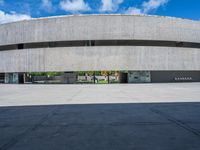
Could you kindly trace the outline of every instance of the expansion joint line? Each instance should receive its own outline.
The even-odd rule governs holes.
[[[150,110],[155,113],[165,118],[171,122],[184,129],[192,133],[200,138],[200,132],[197,130],[189,126],[183,122],[179,120],[178,120],[171,116],[166,113],[163,112],[157,109],[153,108],[150,109]]]
[[[31,126],[31,127],[27,129],[23,132],[22,133],[17,135],[10,140],[6,143],[0,147],[0,150],[6,150],[10,148],[16,144],[16,143],[22,139],[28,134],[38,129],[42,124],[43,123],[48,119],[54,115],[57,110],[58,112],[58,107],[55,108],[49,113],[42,117],[38,122],[38,123],[33,126]]]

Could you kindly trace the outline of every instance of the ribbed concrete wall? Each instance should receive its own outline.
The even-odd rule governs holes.
[[[80,47],[78,48],[74,47],[72,48],[59,48],[37,49],[31,49],[8,51],[2,51],[0,55],[0,72],[18,72],[41,71],[63,71],[94,70],[200,70],[200,50],[198,49],[175,48],[153,47]]]
[[[187,20],[164,17],[146,16],[118,15],[87,15],[85,16],[73,16],[37,19],[32,20],[0,25],[0,45],[52,41],[90,40],[109,40],[114,39],[118,40],[122,39],[129,40],[154,40],[192,42],[200,43],[200,22]],[[3,51],[0,51],[0,72],[18,72],[41,71],[65,71],[88,70],[200,70],[200,49],[190,48],[155,47],[117,46],[112,46],[108,47],[74,47],[56,48],[30,49]]]
[[[87,15],[85,16],[75,16],[61,17],[51,18],[37,19],[29,21],[25,21],[2,25],[0,25],[0,45],[3,45],[17,43],[37,42],[46,41],[78,40],[111,39],[134,39],[157,40],[175,41],[200,42],[200,22],[180,19],[170,18],[165,17],[143,16],[119,15]]]

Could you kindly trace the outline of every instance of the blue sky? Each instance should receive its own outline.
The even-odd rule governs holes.
[[[62,15],[77,14],[133,14],[145,14],[167,16],[171,16],[175,17],[191,19],[196,20],[200,20],[200,0],[0,0],[0,23],[4,23],[9,22],[21,20],[33,18]]]

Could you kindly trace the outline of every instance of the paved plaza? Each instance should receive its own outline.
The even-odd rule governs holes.
[[[170,84],[123,84],[101,85],[12,85],[0,84],[0,150],[96,150],[200,150],[200,83],[172,83]]]

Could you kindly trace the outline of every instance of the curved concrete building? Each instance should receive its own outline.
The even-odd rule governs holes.
[[[103,70],[125,70],[129,71],[129,82],[172,82],[177,80],[196,81],[200,81],[200,22],[196,21],[166,17],[152,16],[126,15],[82,15],[78,16],[66,16],[35,19],[0,25],[0,73],[13,73],[38,72],[61,71],[61,72]]]

